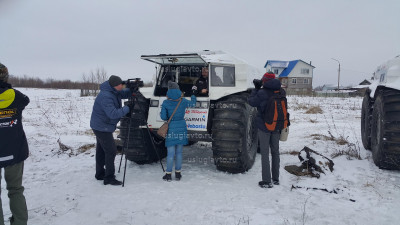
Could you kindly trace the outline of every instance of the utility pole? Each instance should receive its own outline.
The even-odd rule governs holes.
[[[338,89],[337,87],[338,93],[338,97],[339,95],[340,81],[340,64],[339,60],[332,58],[330,59],[337,61],[339,65],[338,70]]]

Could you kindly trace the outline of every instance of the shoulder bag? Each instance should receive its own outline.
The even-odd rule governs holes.
[[[163,138],[166,138],[168,132],[169,124],[174,115],[180,104],[182,100],[182,97],[179,102],[171,116],[168,121],[163,124],[157,131],[157,134]]]

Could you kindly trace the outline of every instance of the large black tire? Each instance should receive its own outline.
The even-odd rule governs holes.
[[[365,149],[370,150],[371,150],[371,127],[372,111],[372,107],[373,103],[369,95],[369,92],[367,91],[364,96],[362,104],[361,115],[361,132],[362,142]]]
[[[400,169],[400,91],[389,89],[384,89],[379,92],[374,103],[372,115],[371,134],[371,142],[372,154],[374,162],[379,168],[388,169]]]
[[[152,132],[148,132],[147,128],[131,127],[129,138],[129,142],[124,150],[124,154],[126,154],[127,159],[134,162],[138,164],[145,164],[155,162],[166,157],[167,152],[165,146],[165,141],[158,138],[158,136]],[[128,133],[126,129],[121,129],[121,132],[119,136],[124,143],[126,137]],[[152,140],[155,143],[153,148]]]
[[[142,96],[138,96],[136,100],[134,105],[133,112],[125,117],[122,118],[119,126],[120,132],[119,137],[124,146],[123,151],[126,156],[128,160],[133,161],[139,164],[145,164],[154,162],[159,160],[165,158],[167,153],[164,140],[159,138],[159,136],[154,133],[146,128],[142,128],[139,126],[146,126],[148,111],[149,103],[147,99]],[[124,105],[130,105],[134,104],[130,101],[126,101]],[[128,136],[128,130],[130,131]],[[129,137],[129,143],[127,140]]]
[[[257,129],[255,125],[255,120],[257,112],[256,108],[250,106],[247,102],[247,94],[229,96],[226,100],[222,100],[216,103],[213,120],[212,129],[212,146],[214,161],[218,170],[234,173],[241,173],[251,169],[254,163],[256,155],[258,143],[257,134]]]

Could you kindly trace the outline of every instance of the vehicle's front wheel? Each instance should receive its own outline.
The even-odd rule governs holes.
[[[129,106],[135,104],[130,116],[129,114],[121,119],[119,128],[121,133],[118,136],[121,140],[123,151],[126,156],[128,160],[133,161],[139,164],[143,164],[150,163],[157,161],[166,157],[166,153],[167,153],[164,140],[154,133],[146,128],[144,128],[147,122],[149,103],[149,101],[139,94],[134,102],[128,101],[124,103]]]
[[[371,134],[371,145],[373,158],[374,162],[378,167],[388,169],[400,169],[400,92],[392,89],[385,89],[380,92],[374,103],[372,115]]]
[[[139,164],[145,164],[155,162],[166,157],[166,153],[167,153],[165,145],[165,141],[161,139],[155,134],[152,132],[148,132],[147,128],[131,127],[129,137],[129,142],[125,146],[124,153],[129,161],[133,161]],[[120,127],[121,131],[119,137],[122,141],[120,142],[125,143],[127,140],[128,134],[127,129],[121,129]],[[123,126],[121,123],[121,127]]]
[[[255,120],[257,112],[256,108],[250,106],[247,102],[247,94],[231,96],[224,100],[218,102],[214,111],[214,114],[212,128],[212,142],[213,156],[218,170],[234,173],[239,173],[247,171],[253,166],[256,156],[258,143],[257,134],[257,129],[255,125]]]

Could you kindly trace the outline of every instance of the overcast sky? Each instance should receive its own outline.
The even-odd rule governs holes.
[[[98,67],[104,67],[108,75],[115,74],[125,79],[139,77],[149,82],[155,72],[153,63],[139,59],[143,54],[168,54],[202,50],[221,50],[232,54],[263,70],[266,60],[293,60],[300,59],[315,66],[314,73],[314,86],[324,84],[337,84],[338,63],[330,58],[338,59],[341,64],[341,85],[358,84],[365,78],[369,78],[378,65],[400,54],[400,0],[375,1],[371,0],[300,0],[264,1],[204,0],[200,1],[182,0],[157,0],[139,1],[117,0],[0,0],[0,61],[8,67],[11,74],[18,76],[26,75],[43,78],[81,80],[83,73],[88,73]]]

